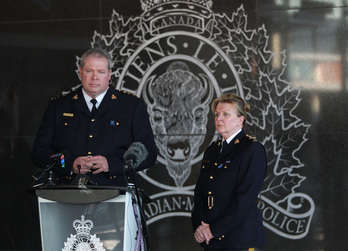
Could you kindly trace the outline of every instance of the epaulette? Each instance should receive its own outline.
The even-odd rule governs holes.
[[[76,88],[75,89],[73,88],[71,89],[73,90],[67,91],[62,91],[61,94],[57,95],[56,97],[52,97],[51,100],[55,100],[65,96],[69,94],[70,93],[72,92],[70,91],[74,91]]]
[[[248,137],[249,141],[256,142],[258,142],[258,140],[256,139],[257,138],[252,136],[248,134],[245,136]]]
[[[51,100],[55,100],[60,98],[60,95],[55,96],[57,97],[51,97]]]
[[[214,141],[210,144],[213,145],[220,145],[221,143],[221,139]]]
[[[124,90],[118,89],[118,91],[128,95],[131,96],[138,98],[140,98],[135,94]]]
[[[57,97],[52,97],[51,100],[53,100],[60,99],[60,98],[65,96],[71,92],[69,91],[66,92],[64,91],[63,90],[61,94],[56,96]]]
[[[77,89],[82,85],[80,84],[76,86],[71,88],[71,90],[67,91],[62,91],[60,95],[58,95],[55,97],[51,98],[51,100],[55,100],[65,96],[72,92],[73,91],[77,90]],[[76,94],[74,97],[73,95],[73,99],[77,99],[78,98]]]

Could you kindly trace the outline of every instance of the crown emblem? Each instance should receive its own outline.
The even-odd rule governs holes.
[[[100,238],[97,238],[95,234],[90,236],[90,232],[94,225],[92,221],[90,220],[85,220],[85,216],[83,215],[82,215],[80,220],[77,219],[73,221],[73,224],[72,224],[76,231],[76,235],[70,235],[70,236],[65,243],[64,241],[64,247],[61,251],[77,251],[81,250],[96,251],[105,251],[104,247],[103,249],[103,244],[100,240]]]
[[[81,220],[77,220],[79,219],[73,221],[73,227],[75,228],[77,236],[82,237],[86,237],[90,236],[90,231],[93,227],[93,222],[90,220],[85,220],[85,216],[83,214],[81,217]]]
[[[143,11],[148,11],[154,8],[160,8],[164,5],[166,5],[170,4],[174,7],[177,7],[183,4],[188,5],[194,6],[198,6],[209,9],[211,8],[213,3],[212,0],[141,0],[141,7]]]

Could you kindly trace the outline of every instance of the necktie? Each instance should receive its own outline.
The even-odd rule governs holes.
[[[95,99],[91,99],[90,101],[93,105],[91,112],[91,114],[93,117],[97,109],[96,106],[97,100]]]
[[[221,145],[220,154],[223,150],[228,144],[226,140],[223,140],[222,147]]]

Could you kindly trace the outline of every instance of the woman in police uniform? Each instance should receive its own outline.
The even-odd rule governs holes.
[[[254,138],[246,134],[244,130],[246,115],[250,107],[241,97],[235,94],[224,94],[212,103],[212,110],[215,116],[215,125],[216,129],[224,139],[212,143],[205,151],[200,174],[195,189],[195,206],[192,215],[192,221],[195,240],[206,250],[262,250],[266,243],[261,216],[256,206],[256,200],[263,183],[267,167],[267,161],[264,146]]]

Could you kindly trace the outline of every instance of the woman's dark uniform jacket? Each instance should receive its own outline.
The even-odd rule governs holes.
[[[79,156],[96,155],[101,155],[106,157],[109,167],[109,173],[103,172],[96,175],[88,174],[92,180],[99,185],[125,186],[127,184],[123,174],[124,166],[124,161],[123,156],[125,152],[133,142],[140,142],[144,144],[148,152],[147,158],[143,162],[136,170],[140,170],[150,167],[155,163],[157,155],[157,149],[154,141],[153,134],[144,103],[143,101],[134,95],[124,92],[116,90],[110,86],[100,105],[93,119],[84,99],[82,92],[82,86],[66,95],[52,99],[45,113],[33,146],[32,157],[33,163],[40,167],[44,168],[49,162],[51,155],[61,152],[65,152],[66,162],[66,168],[55,168],[54,171],[60,179],[67,183],[73,179],[75,175],[71,173],[73,161]]]
[[[193,231],[203,222],[210,224],[210,228],[214,237],[207,246],[204,241],[201,245],[202,247],[212,249],[263,248],[266,243],[261,216],[256,206],[256,200],[262,186],[266,172],[267,166],[266,154],[263,145],[254,138],[249,136],[242,130],[223,150],[220,155],[221,141],[214,142],[206,149],[202,163],[201,171],[195,189],[195,203],[192,215]]]

